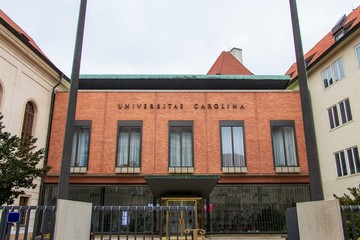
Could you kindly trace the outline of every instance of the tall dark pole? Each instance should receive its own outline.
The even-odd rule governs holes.
[[[69,95],[68,102],[68,108],[66,122],[64,141],[62,159],[61,169],[59,181],[58,195],[58,199],[68,199],[68,195],[70,174],[70,166],[72,146],[74,130],[75,116],[76,111],[77,95],[79,79],[81,58],[83,40],[85,20],[87,0],[81,0],[77,30],[75,46],[73,62],[71,78],[71,82]]]
[[[290,4],[292,24],[294,41],[297,65],[298,75],[298,80],[300,92],[303,120],[305,135],[306,148],[309,172],[310,184],[310,197],[312,201],[320,200],[324,199],[321,181],[318,153],[317,150],[314,125],[312,108],[310,95],[307,83],[307,78],[305,62],[303,53],[301,37],[296,2],[296,0],[289,0]]]

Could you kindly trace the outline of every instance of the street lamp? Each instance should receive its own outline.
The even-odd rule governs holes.
[[[289,0],[290,4],[291,15],[294,41],[296,57],[300,95],[301,104],[302,108],[303,122],[304,127],[306,148],[308,164],[310,183],[310,199],[313,201],[320,200],[324,199],[321,181],[319,162],[318,154],[317,150],[315,132],[311,102],[311,100],[307,83],[307,78],[305,62],[303,53],[301,37],[298,16],[296,2],[296,0]]]
[[[76,108],[78,87],[80,70],[81,57],[83,40],[85,20],[87,0],[81,0],[78,23],[75,46],[73,62],[71,78],[71,82],[69,95],[68,102],[68,106],[66,122],[63,149],[60,177],[59,178],[58,195],[58,199],[68,199],[69,186],[71,158],[72,146],[73,139]]]

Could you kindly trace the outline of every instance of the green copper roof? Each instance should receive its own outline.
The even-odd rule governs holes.
[[[189,75],[125,75],[112,75],[93,74],[89,75],[80,75],[79,89],[86,90],[117,90],[182,90],[251,90],[270,89],[274,90],[285,89],[290,80],[290,76],[278,75]]]
[[[188,74],[184,75],[178,74],[140,74],[136,75],[128,74],[82,74],[79,79],[125,79],[129,80],[134,79],[150,79],[148,80],[158,79],[212,79],[227,80],[225,79],[234,80],[275,80],[286,81],[290,80],[290,76],[278,75],[196,75]]]

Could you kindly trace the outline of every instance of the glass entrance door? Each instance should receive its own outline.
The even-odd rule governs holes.
[[[172,237],[177,238],[177,236],[184,237],[184,230],[187,228],[203,228],[203,222],[202,218],[203,208],[201,207],[202,203],[202,198],[162,198],[162,205],[166,206],[179,207],[189,206],[190,207],[194,207],[195,211],[168,211],[166,215],[166,222],[164,231],[167,239],[172,239]]]

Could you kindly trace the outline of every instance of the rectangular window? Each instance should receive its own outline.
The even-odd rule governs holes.
[[[344,151],[341,151],[334,154],[335,155],[335,159],[337,168],[337,172],[339,177],[348,175]]]
[[[338,115],[337,106],[335,105],[331,107],[328,110],[328,114],[329,118],[330,128],[332,129],[339,126],[339,119]]]
[[[347,99],[340,101],[337,105],[331,106],[333,107],[328,108],[328,113],[330,128],[332,129],[337,127],[340,125],[340,121],[341,119],[341,124],[344,124],[352,120],[352,116],[351,111],[349,99]]]
[[[170,172],[174,172],[187,173],[193,172],[193,121],[170,121],[169,124],[169,166]]]
[[[345,76],[344,71],[342,58],[339,59],[331,65],[334,76],[335,81],[337,81]]]
[[[329,67],[322,72],[322,77],[324,85],[324,88],[326,88],[333,84],[333,80],[330,67]]]
[[[297,157],[297,150],[295,138],[295,132],[294,121],[271,121],[271,127],[273,148],[273,152],[276,172],[299,172]]]
[[[339,80],[345,76],[342,58],[339,58],[338,60],[333,63],[327,68],[322,72],[322,78],[324,86],[325,89],[332,85],[334,82]]]
[[[352,116],[350,106],[349,99],[345,99],[339,103],[341,116],[343,124],[348,122],[352,120]]]
[[[23,226],[27,223],[26,222],[27,213],[26,209],[21,209],[21,214],[20,225]],[[28,206],[29,198],[29,197],[24,196],[20,196],[19,201],[19,206],[23,206],[24,207]]]
[[[140,172],[141,154],[141,145],[142,125],[142,121],[119,121],[118,124],[117,156],[116,165],[117,168],[116,172],[127,173],[136,173]],[[124,169],[117,169],[122,167]]]
[[[81,121],[77,121],[75,122],[75,126],[73,138],[73,142],[71,160],[71,168],[72,166],[71,172],[74,173],[81,173],[86,172],[87,167],[88,163],[90,139],[91,121],[83,120]]]
[[[358,149],[357,147],[354,147],[347,149],[347,154],[349,165],[351,175],[352,174],[360,173],[360,163]]]
[[[355,51],[357,60],[358,66],[360,66],[360,44],[359,44],[355,47]]]
[[[247,172],[246,165],[244,139],[244,134],[243,121],[220,121],[221,145],[222,168],[223,172],[230,172],[228,173],[237,172]]]

